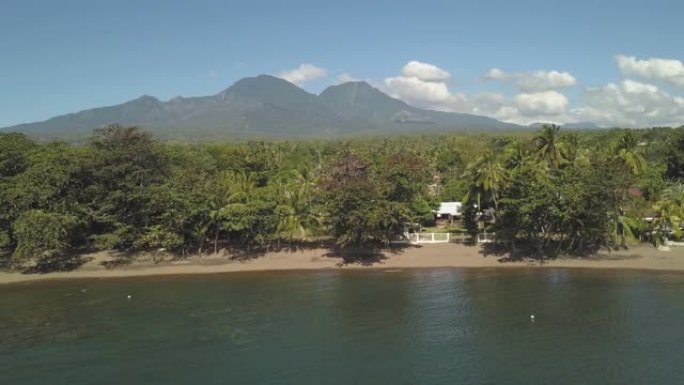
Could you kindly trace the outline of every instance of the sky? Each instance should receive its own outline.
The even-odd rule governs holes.
[[[244,77],[271,74],[290,81],[312,93],[320,93],[325,87],[349,80],[364,80],[385,92],[419,107],[489,116],[504,121],[525,124],[536,122],[593,122],[603,126],[637,127],[684,124],[684,45],[681,28],[684,0],[549,0],[395,1],[209,0],[2,0],[0,8],[0,127],[41,120],[94,107],[117,104],[148,94],[165,101],[176,96],[214,95]]]

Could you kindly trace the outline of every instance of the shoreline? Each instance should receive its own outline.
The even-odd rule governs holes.
[[[185,260],[159,263],[137,262],[130,265],[108,269],[101,263],[111,259],[110,254],[105,252],[84,256],[92,259],[77,269],[69,272],[57,272],[42,274],[29,274],[0,272],[0,285],[5,284],[52,280],[98,278],[117,278],[171,275],[193,275],[248,272],[330,270],[399,270],[429,268],[485,268],[494,269],[529,268],[572,268],[614,270],[638,270],[684,272],[684,248],[674,248],[670,251],[659,251],[652,247],[636,246],[626,250],[603,252],[584,258],[564,258],[552,260],[543,263],[528,261],[502,262],[499,256],[484,256],[479,246],[467,246],[456,244],[430,244],[382,253],[386,259],[367,265],[354,263],[342,265],[339,257],[329,256],[329,249],[314,249],[291,251],[269,252],[257,258],[245,261],[235,261],[223,256],[192,257]]]

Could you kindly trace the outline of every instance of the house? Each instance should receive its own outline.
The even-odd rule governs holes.
[[[441,202],[439,208],[434,211],[437,220],[441,219],[446,220],[450,222],[455,218],[457,219],[461,217],[462,213],[461,210],[462,206],[462,202]]]

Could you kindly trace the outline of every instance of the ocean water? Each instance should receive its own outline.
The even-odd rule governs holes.
[[[346,384],[684,384],[684,273],[547,269],[430,269],[399,271],[336,271],[260,273],[37,282],[0,286],[0,384]]]

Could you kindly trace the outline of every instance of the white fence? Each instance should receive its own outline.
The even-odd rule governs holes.
[[[495,238],[495,234],[493,233],[481,233],[477,234],[477,243],[489,243],[494,242]]]
[[[469,237],[468,235],[460,233],[459,234],[451,233],[404,233],[403,239],[391,242],[394,243],[425,244],[450,243],[464,243]],[[477,243],[486,243],[493,242],[494,238],[494,234],[490,233],[485,233],[483,234],[478,234],[476,239]]]

